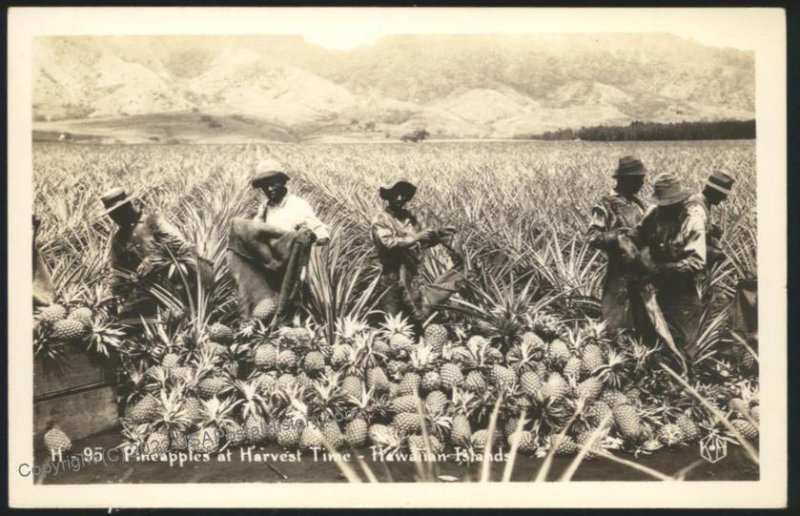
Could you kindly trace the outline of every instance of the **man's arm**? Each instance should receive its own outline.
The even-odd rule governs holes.
[[[587,233],[589,245],[594,248],[609,251],[613,243],[617,239],[618,233],[616,230],[609,230],[609,218],[607,210],[601,203],[592,208],[591,221]]]
[[[330,232],[328,228],[323,222],[319,220],[310,204],[304,200],[299,198],[295,198],[296,206],[295,208],[302,219],[304,225],[313,232],[318,243],[326,243],[330,238]]]
[[[398,236],[392,225],[387,221],[382,218],[377,218],[372,225],[372,232],[374,239],[380,243],[384,247],[388,249],[399,249],[411,247],[418,242],[418,235],[415,234],[402,237]]]
[[[151,215],[151,229],[159,242],[174,248],[193,247],[186,240],[184,236],[177,227],[172,224],[164,217],[158,214]]]
[[[680,235],[683,239],[684,244],[681,258],[675,262],[667,264],[663,264],[661,268],[666,271],[685,272],[701,272],[706,266],[707,255],[705,221],[705,211],[699,206],[691,206],[687,208],[687,216],[681,228]]]

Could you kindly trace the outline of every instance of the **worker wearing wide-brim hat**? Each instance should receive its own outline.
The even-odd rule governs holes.
[[[423,302],[421,286],[418,276],[424,250],[439,244],[454,233],[454,228],[447,227],[436,230],[423,228],[416,216],[405,206],[416,196],[417,186],[410,181],[402,179],[389,186],[378,188],[379,197],[386,203],[385,208],[373,218],[371,229],[371,233],[381,267],[381,277],[380,286],[384,291],[381,303],[382,310],[389,315],[395,315],[402,312],[405,316],[418,323]]]
[[[131,276],[157,281],[153,275],[161,273],[153,268],[159,262],[167,259],[163,254],[165,248],[169,248],[175,256],[185,257],[191,268],[197,267],[204,287],[211,288],[214,280],[213,265],[207,260],[197,255],[194,248],[177,228],[159,213],[146,213],[136,204],[137,197],[120,186],[114,186],[101,195],[102,208],[101,215],[110,217],[118,227],[112,236],[109,257],[112,273],[109,283],[113,294],[121,304],[120,317],[123,323],[133,325],[141,324],[141,317],[146,320],[155,316],[158,305],[157,301],[137,287]],[[182,279],[174,275],[171,279],[158,277],[165,282],[171,283],[185,295],[192,295],[186,291]],[[198,276],[192,269],[185,279],[193,283]]]
[[[642,220],[648,205],[637,195],[644,184],[647,170],[641,160],[634,156],[627,155],[620,158],[612,173],[615,183],[613,190],[600,198],[592,208],[590,225],[587,232],[589,244],[593,247],[605,251],[608,258],[600,308],[603,321],[612,329],[641,329],[646,327],[647,316],[642,305],[641,298],[634,293],[631,285],[636,279],[633,268],[630,263],[635,257],[626,253],[633,245],[622,245]]]
[[[320,221],[310,204],[302,198],[288,192],[287,183],[291,180],[283,165],[274,159],[266,159],[257,164],[250,182],[251,186],[263,192],[265,199],[259,206],[254,219],[264,222],[278,230],[287,232],[305,229],[312,232],[316,245],[326,245],[330,239],[330,232],[326,225]]]
[[[725,255],[721,248],[722,230],[719,225],[712,223],[713,208],[726,200],[732,192],[733,185],[735,181],[731,175],[725,170],[714,170],[707,178],[702,191],[694,195],[694,199],[704,207],[706,223],[707,257],[707,264],[708,268],[724,260]]]
[[[653,188],[656,205],[644,218],[638,230],[637,243],[642,250],[643,267],[656,288],[658,303],[669,326],[676,345],[685,352],[690,365],[695,356],[702,309],[702,305],[698,292],[698,279],[706,265],[706,236],[705,209],[688,188],[684,186],[676,173],[664,172],[655,177]]]

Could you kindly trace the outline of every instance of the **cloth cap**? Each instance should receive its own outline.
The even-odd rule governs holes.
[[[705,186],[712,188],[727,196],[731,193],[732,187],[735,181],[727,172],[720,170],[715,170],[706,180]]]
[[[380,187],[379,192],[381,199],[387,200],[399,194],[405,194],[409,200],[414,197],[417,187],[409,181],[402,180],[397,182],[389,188]]]
[[[646,174],[646,170],[642,162],[636,157],[628,155],[621,158],[619,160],[618,166],[613,176],[613,177],[634,176],[643,176]]]
[[[129,203],[137,197],[134,195],[128,195],[126,191],[123,187],[118,186],[110,189],[101,196],[101,200],[104,206],[104,210],[100,215],[107,215],[122,206]]]
[[[254,188],[266,186],[266,185],[275,183],[284,184],[289,181],[289,176],[282,171],[284,167],[280,163],[273,159],[268,159],[260,162],[257,166],[253,177],[251,180],[251,184]]]
[[[654,183],[654,196],[659,206],[666,206],[675,204],[683,201],[688,198],[691,194],[689,190],[683,187],[677,175],[670,172],[664,172],[656,176]]]

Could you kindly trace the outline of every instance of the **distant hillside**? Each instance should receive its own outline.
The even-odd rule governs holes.
[[[624,125],[638,119],[655,122],[734,120],[754,119],[754,58],[753,53],[707,46],[667,34],[620,35],[392,36],[353,51],[330,51],[293,36],[171,37],[51,37],[38,39],[34,47],[34,128],[58,129],[67,120],[86,128],[111,128],[94,120],[121,119],[127,125],[178,116],[182,128],[189,122],[204,125],[200,115],[219,117],[244,116],[270,127],[266,134],[305,135],[357,132],[394,137],[424,126],[433,136],[461,137],[505,137],[593,125]],[[137,121],[136,115],[159,115]],[[148,133],[147,125],[135,129]]]

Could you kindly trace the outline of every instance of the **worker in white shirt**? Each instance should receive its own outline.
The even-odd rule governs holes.
[[[289,193],[286,185],[290,178],[283,170],[282,166],[276,161],[271,159],[259,162],[251,183],[252,187],[262,190],[267,198],[261,203],[253,220],[262,221],[278,230],[287,232],[305,229],[309,230],[313,233],[315,245],[327,245],[330,240],[330,233],[327,227],[317,217],[312,207],[304,200],[294,195]]]

